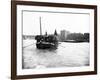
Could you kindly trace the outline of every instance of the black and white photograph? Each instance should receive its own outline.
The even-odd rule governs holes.
[[[89,66],[90,61],[89,57],[90,53],[90,44],[89,39],[90,33],[89,28],[90,30],[89,16],[90,15],[86,13],[82,13],[62,12],[56,12],[40,11],[36,11],[32,10],[34,11],[24,11],[22,12],[23,20],[23,30],[22,37],[23,41],[22,50],[22,60],[23,58],[22,67],[23,69],[27,69],[44,68],[69,67],[70,67]]]
[[[19,75],[19,79],[25,76],[28,77],[33,75],[33,77],[45,77],[49,76],[53,77],[54,76],[56,77],[58,73],[58,76],[85,74],[92,74],[96,73],[96,20],[96,6],[83,5],[65,4],[48,3],[44,3],[32,2],[34,3],[29,2],[28,4],[23,2],[20,2],[16,3],[16,8],[15,15],[16,20],[13,18],[15,20],[16,26],[16,33],[15,31],[16,37],[16,47],[17,45],[15,57],[16,59],[15,61],[17,65],[16,66],[16,75]]]

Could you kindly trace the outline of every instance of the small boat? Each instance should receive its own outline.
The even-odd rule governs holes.
[[[37,48],[40,49],[57,49],[58,45],[58,41],[57,34],[50,35],[44,34],[46,35],[42,35],[41,21],[41,17],[40,19],[40,35],[35,36],[35,40],[37,40],[36,45]]]
[[[57,37],[54,35],[47,35],[49,36],[42,35],[38,35],[34,38],[37,40],[36,45],[37,48],[40,49],[57,49],[58,43]]]

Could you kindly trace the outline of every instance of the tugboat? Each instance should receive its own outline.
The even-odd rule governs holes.
[[[35,36],[35,40],[37,40],[36,45],[37,48],[40,49],[57,49],[58,45],[58,42],[57,33],[55,29],[55,33],[53,35],[49,35],[48,36],[47,31],[45,35],[42,35],[42,31],[41,22],[41,16],[40,18],[40,35]]]

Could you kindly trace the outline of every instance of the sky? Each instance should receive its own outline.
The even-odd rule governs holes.
[[[40,16],[41,18],[42,34],[45,34],[46,30],[48,34],[53,34],[56,28],[58,34],[60,34],[60,31],[63,30],[70,31],[72,33],[76,32],[77,33],[82,33],[89,32],[90,25],[89,14],[85,14],[73,13],[68,13],[52,12],[41,12],[37,11],[39,12],[33,11],[23,11],[23,35],[39,35],[40,33]]]

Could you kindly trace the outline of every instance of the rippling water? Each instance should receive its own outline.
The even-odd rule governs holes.
[[[23,63],[23,69],[24,69],[28,68],[26,69],[39,68],[43,68],[58,67],[70,67],[85,66],[89,66],[89,43],[76,43],[60,42],[58,48],[59,49],[53,50],[43,50],[37,49],[35,43],[37,43],[33,40],[24,40],[23,43],[23,57],[22,55]]]

